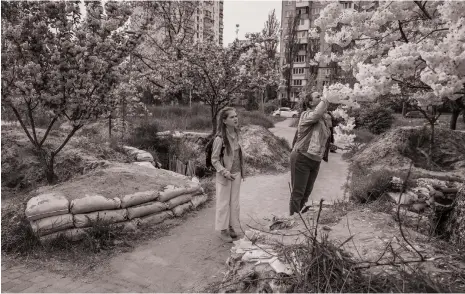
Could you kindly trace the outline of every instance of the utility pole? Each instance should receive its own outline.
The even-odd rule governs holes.
[[[192,106],[192,95],[191,94],[192,88],[190,88],[189,91],[189,103],[190,109]]]

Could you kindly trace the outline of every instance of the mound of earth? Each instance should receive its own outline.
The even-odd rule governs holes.
[[[138,192],[152,190],[161,191],[166,185],[172,185],[180,187],[187,186],[191,182],[189,178],[166,170],[150,168],[134,164],[114,163],[110,167],[92,171],[84,175],[79,176],[58,185],[41,187],[32,193],[31,197],[44,193],[55,192],[60,192],[70,200],[82,197],[86,194],[98,194],[109,198],[120,197]]]
[[[22,129],[16,127],[1,130],[1,140],[2,154],[1,152],[2,199],[7,198],[16,192],[21,191],[29,190],[39,186],[47,184],[44,170],[35,151],[27,137]],[[75,135],[55,158],[55,172],[60,183],[66,181],[77,175],[82,175],[96,168],[108,166],[110,161],[123,162],[130,162],[130,158],[125,154],[122,148],[113,148],[102,141],[98,142],[79,135]],[[47,148],[54,149],[58,147],[66,137],[67,133],[59,130],[53,130],[50,134],[45,144]],[[45,130],[38,128],[38,137],[42,136]]]
[[[261,126],[254,125],[250,125],[242,128],[241,130],[242,134],[246,168],[248,173],[254,173],[264,171],[284,171],[288,168],[289,164],[290,148],[288,143],[285,139],[277,137],[267,129]]]
[[[246,169],[245,171],[248,176],[253,174],[273,171],[283,171],[287,169],[289,165],[290,148],[287,142],[283,139],[277,137],[264,127],[256,125],[249,125],[241,128],[241,134],[243,141],[243,151]],[[182,151],[180,160],[186,160],[193,159],[198,170],[205,169],[205,148],[211,137],[206,134],[188,132],[190,133],[184,133],[177,138],[182,141]]]
[[[391,130],[370,143],[360,152],[353,157],[353,162],[364,168],[371,168],[375,169],[380,167],[398,169],[406,169],[412,160],[415,168],[427,170],[451,172],[465,178],[465,133],[455,131],[448,129],[437,129],[435,133],[435,142],[431,158],[433,162],[432,166],[427,165],[428,160],[427,156],[429,148],[429,142],[430,130],[419,127],[399,127]]]

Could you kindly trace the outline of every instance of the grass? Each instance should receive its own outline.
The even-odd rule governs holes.
[[[191,107],[185,106],[155,106],[149,107],[149,112],[151,112],[153,119],[151,117],[150,120],[157,124],[159,131],[175,130],[186,131],[194,131],[207,132],[212,129],[212,125],[210,108],[207,106],[199,104],[195,104]],[[240,125],[260,125],[266,128],[272,128],[274,125],[274,120],[259,111],[247,111],[243,109],[237,109]],[[132,122],[137,125],[142,123],[146,118],[133,118]]]
[[[394,114],[395,119],[392,128],[398,127],[401,126],[423,126],[429,123],[423,118],[406,118],[402,116],[402,114],[398,113]],[[445,113],[440,116],[438,120],[438,126],[444,128],[449,128],[449,123],[451,118],[451,114],[447,113]],[[457,121],[457,130],[465,130],[465,124],[463,121],[462,116],[459,116],[458,120]]]

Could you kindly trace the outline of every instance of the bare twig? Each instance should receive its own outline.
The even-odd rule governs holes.
[[[413,165],[413,161],[411,161],[407,175],[403,183],[402,190],[399,196],[398,204],[397,209],[397,216],[399,224],[399,229],[403,239],[418,255],[419,256],[421,261],[424,261],[425,259],[423,255],[409,242],[405,236],[402,226],[402,222],[400,216],[400,209],[402,196],[406,189],[408,179],[410,178],[411,173]]]

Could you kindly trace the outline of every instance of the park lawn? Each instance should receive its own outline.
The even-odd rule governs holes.
[[[426,119],[422,118],[407,118],[403,117],[401,113],[396,113],[394,114],[395,120],[393,126],[393,127],[406,126],[422,126],[426,124],[428,124],[427,123]],[[441,115],[438,120],[439,127],[444,128],[449,128],[449,126],[451,115],[450,113],[444,113],[446,114],[441,114]],[[465,131],[465,124],[463,121],[462,116],[459,116],[459,118],[457,121],[457,130]]]

